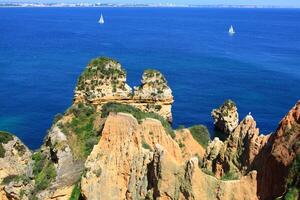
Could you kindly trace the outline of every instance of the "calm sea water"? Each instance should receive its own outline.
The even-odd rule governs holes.
[[[38,148],[51,125],[54,115],[65,110],[71,105],[73,93],[77,78],[91,58],[103,55],[115,58],[122,63],[128,73],[128,81],[131,86],[140,84],[141,74],[145,68],[155,68],[161,70],[167,78],[175,96],[175,102],[173,108],[174,128],[181,124],[188,126],[195,124],[207,124],[212,130],[211,110],[221,104],[225,99],[230,98],[237,102],[241,119],[251,111],[262,133],[268,133],[275,130],[279,121],[300,97],[300,10],[286,9],[211,9],[189,8],[0,8],[0,129],[13,132],[32,148]],[[237,34],[233,37],[228,36],[227,31],[231,23],[235,27]],[[107,22],[102,26],[96,23],[102,11]]]

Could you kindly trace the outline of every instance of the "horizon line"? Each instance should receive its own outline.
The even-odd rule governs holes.
[[[90,3],[86,2],[74,3],[48,3],[26,2],[1,2],[0,0],[0,7],[165,7],[174,8],[178,7],[178,8],[182,7],[189,8],[223,8],[250,8],[255,9],[255,8],[286,9],[290,8],[292,9],[296,9],[300,8],[300,6],[289,6],[267,5],[254,5],[248,4],[250,5],[228,4],[186,4],[164,3],[155,3],[151,4],[147,3]]]

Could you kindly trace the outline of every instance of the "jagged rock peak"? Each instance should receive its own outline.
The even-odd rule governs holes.
[[[169,87],[165,78],[160,72],[156,70],[149,69],[144,71],[142,78],[142,85],[138,87],[135,87],[134,94],[134,98],[137,99],[142,99],[147,100],[147,99],[160,101],[158,100],[164,100],[168,101],[173,102],[173,98],[171,89]]]
[[[300,135],[300,102],[299,100],[296,104],[281,121],[278,128],[276,132],[273,136],[274,136],[274,141],[272,149],[272,153],[276,159],[280,162],[281,162],[286,166],[290,164],[293,161],[297,154],[300,154],[300,139],[299,141]]]
[[[142,77],[142,82],[141,86],[135,88],[134,94],[130,87],[126,82],[126,73],[125,71],[118,62],[108,58],[98,57],[100,58],[93,59],[79,78],[77,86],[75,90],[74,101],[75,104],[83,103],[86,104],[92,104],[96,106],[97,110],[101,110],[103,105],[108,102],[114,102],[132,105],[146,112],[153,112],[162,116],[171,122],[172,120],[172,116],[171,109],[173,101],[172,91],[167,84],[165,77],[157,70],[145,70],[145,71]]]
[[[300,146],[300,100],[296,104],[281,121],[277,130],[274,134],[271,135],[268,141],[268,144],[264,150],[261,154],[260,159],[257,159],[257,168],[259,180],[258,184],[259,194],[261,197],[261,199],[274,199],[279,196],[283,197],[277,199],[287,199],[287,195],[292,199],[299,199],[300,190],[299,189],[299,168]],[[291,194],[287,194],[283,195],[285,192]],[[289,191],[294,188],[295,190]],[[291,166],[295,164],[295,166]]]
[[[260,135],[259,130],[256,126],[256,122],[251,115],[247,115],[234,130],[234,131],[230,133],[227,139],[223,142],[217,139],[210,143],[206,151],[206,155],[204,161],[204,167],[208,170],[213,172],[217,177],[221,177],[228,173],[239,175],[244,175],[248,173],[253,167],[253,162],[255,158],[260,152],[268,140],[268,136]]]
[[[214,124],[217,129],[227,134],[229,134],[237,127],[239,122],[239,118],[236,104],[231,100],[226,100],[219,108],[215,109],[213,109],[211,114],[214,121]]]

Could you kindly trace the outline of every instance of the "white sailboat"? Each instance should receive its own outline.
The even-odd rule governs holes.
[[[235,33],[235,31],[232,25],[231,26],[228,32],[230,35],[234,35]]]
[[[102,13],[101,14],[100,18],[98,22],[100,24],[104,24],[104,19]]]

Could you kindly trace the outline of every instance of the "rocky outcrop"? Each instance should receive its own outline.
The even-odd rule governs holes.
[[[300,100],[288,113],[281,121],[277,130],[274,134],[271,135],[267,145],[261,153],[261,155],[256,158],[256,167],[258,170],[258,193],[261,199],[273,199],[283,195],[287,189],[288,175],[293,162],[294,162],[297,155],[300,156]]]
[[[223,105],[221,105],[218,109],[214,109],[211,114],[214,121],[214,124],[216,128],[224,133],[229,134],[237,127],[239,122],[239,118],[236,105],[233,101],[229,100],[226,100]]]
[[[246,116],[239,125],[228,137],[223,143],[217,139],[210,143],[206,151],[204,162],[204,168],[209,171],[213,172],[216,176],[221,178],[229,174],[246,175],[255,170],[257,171],[257,195],[259,199],[274,199],[283,195],[287,190],[288,177],[291,172],[292,164],[295,160],[296,156],[300,154],[299,150],[300,126],[300,102],[298,102],[281,121],[277,130],[275,133],[267,136],[259,135],[259,131],[256,127],[256,123],[251,115]]]
[[[167,84],[167,82],[163,75],[158,70],[145,70],[145,71],[142,77],[142,84],[138,87],[134,87],[134,91],[132,94],[132,89],[126,84],[126,73],[119,63],[111,59],[105,58],[98,58],[91,61],[80,77],[75,92],[74,103],[90,103],[96,106],[97,110],[101,111],[101,107],[108,102],[114,102],[132,105],[146,112],[153,112],[158,114],[170,121],[172,121],[172,116],[171,109],[173,101],[172,91]]]
[[[28,171],[28,166],[30,165],[31,157],[31,152],[17,137],[5,132],[0,132],[0,150],[2,155],[0,155],[0,184],[4,178],[8,176],[23,174],[29,174],[32,172]]]
[[[99,144],[95,146],[85,165],[87,170],[81,181],[81,191],[84,198],[89,199],[161,199],[165,200],[180,199],[225,199],[258,199],[256,195],[256,172],[254,171],[238,180],[228,181],[219,180],[212,176],[202,172],[201,165],[197,157],[193,156],[186,160],[187,155],[183,156],[178,145],[165,131],[159,120],[151,119],[146,119],[139,124],[137,120],[132,116],[124,113],[110,114],[106,121]],[[187,138],[190,134],[186,133]]]
[[[134,88],[133,99],[134,101],[131,105],[135,106],[142,110],[146,112],[153,112],[165,117],[168,121],[172,121],[172,117],[171,108],[173,101],[172,91],[169,87],[165,78],[159,71],[155,70],[145,70],[142,77],[142,85]]]
[[[129,115],[125,114],[118,114],[116,115],[110,115],[106,121],[100,142],[94,148],[87,160],[85,166],[87,170],[81,181],[82,195],[87,199],[121,199],[140,198],[146,194],[147,188],[145,181],[147,165],[150,162],[149,157],[149,150],[142,149],[140,132],[137,129],[138,123],[136,119]]]
[[[171,137],[167,135],[164,128],[158,120],[152,119],[146,119],[141,124],[131,115],[122,113],[110,114],[106,121],[99,144],[95,146],[91,154],[88,158],[85,165],[87,170],[81,181],[82,194],[85,198],[90,199],[138,199],[145,198],[148,194],[148,166],[153,159],[155,144],[163,144],[170,152],[175,162],[181,162],[181,155],[179,147]]]
[[[78,181],[82,172],[84,168],[82,160],[75,159],[71,148],[67,141],[67,137],[58,126],[54,126],[50,131],[46,139],[45,148],[48,148],[52,161],[55,163],[56,173],[57,175],[55,183],[54,182],[55,187],[67,186],[72,185]]]
[[[228,137],[224,143],[217,138],[211,143],[207,149],[205,158],[204,165],[206,169],[213,172],[217,177],[221,177],[228,173],[239,175],[247,173],[253,169],[253,162],[256,157],[261,151],[268,140],[268,136],[259,135],[259,131],[256,127],[256,123],[251,115],[247,115],[235,129]]]
[[[45,144],[41,148],[41,154],[46,158],[53,167],[55,171],[55,175],[47,187],[40,191],[34,195],[39,199],[52,199],[67,200],[70,196],[74,185],[79,181],[81,174],[84,169],[84,161],[79,159],[75,159],[74,154],[71,148],[67,137],[57,125],[57,122],[51,129],[45,139]],[[42,170],[37,176],[42,173],[49,173],[48,170]]]
[[[92,103],[96,105],[100,105],[104,102],[107,102],[113,100],[126,100],[130,99],[132,89],[126,83],[126,73],[119,63],[111,59],[105,58],[99,58],[91,61],[86,68],[79,78],[75,91],[75,95],[74,100],[75,103],[81,102],[88,103]]]
[[[0,175],[0,194],[3,200],[8,199],[20,199],[21,194],[21,190],[24,190],[24,194],[29,191],[32,186],[28,178],[25,182],[23,177],[32,176],[31,159],[31,152],[17,137],[12,135],[9,133],[0,131]]]
[[[185,183],[191,186],[190,189],[192,195],[187,196],[183,199],[191,199],[196,200],[200,199],[219,200],[238,200],[242,199],[247,200],[258,200],[256,193],[257,188],[256,185],[256,171],[253,171],[246,176],[244,176],[237,180],[232,180],[224,181],[217,179],[214,177],[206,174],[197,166],[198,160],[194,158],[187,162],[186,175],[188,183]]]

